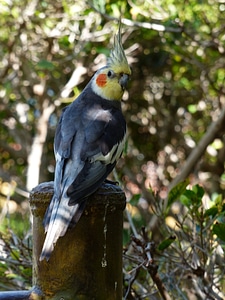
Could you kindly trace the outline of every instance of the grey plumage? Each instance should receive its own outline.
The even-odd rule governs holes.
[[[126,123],[121,111],[121,101],[123,93],[131,73],[121,42],[120,26],[119,31],[114,40],[114,46],[111,52],[106,66],[97,71],[89,83],[77,99],[64,109],[57,128],[55,136],[54,147],[56,162],[54,185],[54,194],[44,217],[44,224],[46,235],[40,258],[48,260],[59,237],[63,236],[69,227],[74,226],[78,221],[85,207],[87,197],[96,191],[101,185],[115,166],[122,153],[124,147],[126,134]]]
[[[54,194],[50,204],[46,212],[44,220],[44,226],[47,233],[40,258],[41,261],[45,258],[48,260],[58,238],[64,235],[69,227],[75,225],[78,221],[85,207],[87,197],[97,190],[115,166],[116,162],[122,153],[125,141],[126,129],[126,124],[122,114],[120,101],[107,100],[102,98],[92,91],[90,83],[76,100],[64,109],[56,131],[54,146],[56,160],[56,164],[54,186]]]

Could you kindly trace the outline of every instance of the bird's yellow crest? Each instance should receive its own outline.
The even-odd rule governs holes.
[[[128,62],[122,45],[121,36],[121,25],[119,25],[119,28],[118,33],[114,38],[114,44],[113,48],[110,53],[110,55],[107,61],[107,66],[113,69],[115,73],[119,73],[118,74],[121,72],[126,74],[131,75],[131,70],[128,64]]]
[[[115,35],[114,42],[114,46],[110,53],[110,55],[107,61],[107,65],[96,72],[94,79],[92,83],[92,88],[95,93],[105,99],[110,100],[121,100],[123,94],[126,87],[127,82],[131,74],[131,70],[128,63],[122,44],[121,39],[121,32],[119,26],[119,30],[117,35]]]

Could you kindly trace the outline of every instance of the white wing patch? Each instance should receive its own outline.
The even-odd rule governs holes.
[[[119,159],[124,149],[125,144],[127,135],[125,134],[122,140],[118,143],[113,146],[111,150],[107,155],[103,155],[102,153],[99,153],[93,156],[90,161],[92,163],[96,161],[100,161],[104,163],[105,164],[112,164]]]

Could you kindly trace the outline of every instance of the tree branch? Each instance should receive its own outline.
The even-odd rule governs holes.
[[[184,30],[180,27],[173,27],[165,26],[161,24],[147,22],[143,22],[133,21],[129,19],[123,18],[120,19],[121,23],[126,25],[130,27],[136,27],[154,30],[157,31],[175,32],[178,33],[183,31]],[[118,18],[110,16],[110,15],[103,13],[97,9],[97,8],[92,5],[90,5],[92,9],[98,13],[107,20],[113,20],[118,21]]]
[[[198,144],[196,148],[193,149],[193,150],[187,159],[186,162],[181,170],[180,174],[178,174],[170,184],[169,186],[169,190],[171,189],[177,184],[183,180],[188,177],[195,167],[198,161],[203,155],[208,145],[213,142],[214,139],[216,138],[217,134],[221,129],[225,122],[225,106],[222,110],[220,115],[216,121],[212,123],[211,124],[205,134],[202,138]]]

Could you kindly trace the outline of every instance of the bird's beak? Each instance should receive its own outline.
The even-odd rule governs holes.
[[[129,79],[129,75],[127,74],[123,74],[119,80],[119,82],[121,86],[123,89],[123,91],[126,87]]]

